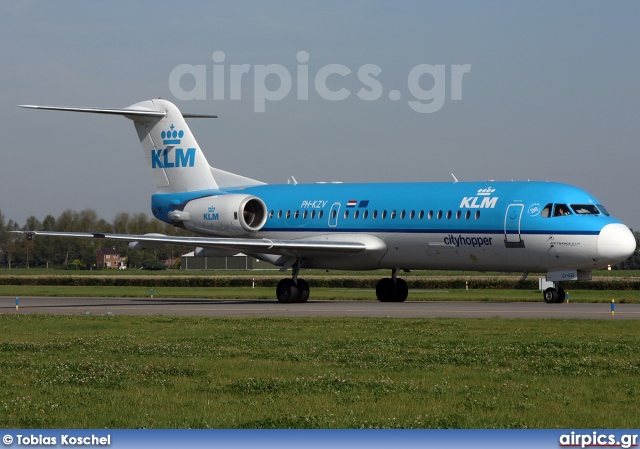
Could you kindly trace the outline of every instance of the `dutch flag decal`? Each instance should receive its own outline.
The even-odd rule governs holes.
[[[357,200],[349,200],[347,203],[347,207],[355,207],[357,204]]]

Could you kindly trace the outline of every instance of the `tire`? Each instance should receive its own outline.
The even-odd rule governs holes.
[[[544,298],[545,302],[549,304],[558,302],[559,293],[558,292],[555,288],[547,288],[544,292]]]
[[[285,278],[280,281],[279,282],[276,289],[276,293],[278,301],[282,303],[292,303],[297,301],[299,296],[298,292],[298,288],[292,279]]]
[[[303,279],[298,279],[297,285],[298,293],[297,301],[296,302],[302,303],[307,302],[308,299],[310,294],[310,289],[308,283]]]
[[[392,278],[383,278],[376,284],[376,296],[380,302],[404,302],[408,295],[408,287],[406,282],[402,279],[398,279],[394,282]]]
[[[562,303],[565,301],[566,295],[565,290],[559,287],[557,290],[558,290],[558,296],[557,303]]]
[[[395,299],[397,289],[396,285],[391,278],[382,278],[376,285],[376,293],[377,299],[381,302],[391,302]]]
[[[403,302],[407,299],[408,295],[408,286],[406,282],[402,279],[397,278],[399,279],[396,279],[396,291],[395,302]]]

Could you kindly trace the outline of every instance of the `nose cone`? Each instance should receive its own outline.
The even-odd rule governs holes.
[[[623,224],[617,223],[605,225],[599,235],[597,243],[597,250],[600,257],[612,263],[620,262],[625,260],[633,254],[636,249],[636,241],[634,236],[628,227]]]

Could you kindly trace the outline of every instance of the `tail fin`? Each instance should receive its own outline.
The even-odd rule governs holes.
[[[206,190],[264,184],[264,183],[210,167],[204,155],[186,123],[185,118],[200,117],[216,118],[211,115],[184,114],[172,103],[166,100],[156,99],[138,103],[123,109],[107,109],[20,105],[27,108],[121,115],[133,120],[146,158],[152,171],[158,193],[182,192]]]

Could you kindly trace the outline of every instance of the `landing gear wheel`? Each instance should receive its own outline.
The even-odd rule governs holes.
[[[557,303],[562,303],[565,301],[566,295],[565,290],[559,287],[557,288],[558,292],[558,296]]]
[[[299,292],[298,288],[292,279],[284,278],[277,284],[276,293],[279,302],[284,303],[292,303],[297,301],[299,296]]]
[[[382,278],[376,285],[376,293],[377,299],[381,302],[392,302],[395,295],[396,286],[391,278]]]
[[[308,299],[310,294],[310,289],[308,283],[303,279],[298,279],[297,283],[298,293],[298,297],[296,302],[302,303],[307,302]]]
[[[549,287],[551,288],[547,288],[544,292],[544,298],[545,302],[549,304],[554,303],[558,303],[559,293],[557,289]]]
[[[408,287],[406,283],[403,279],[398,279],[394,282],[393,278],[383,278],[376,284],[376,293],[377,299],[381,302],[404,302],[408,295]]]
[[[403,302],[407,299],[408,295],[408,286],[406,282],[402,279],[396,279],[396,286],[397,288],[395,302]]]

